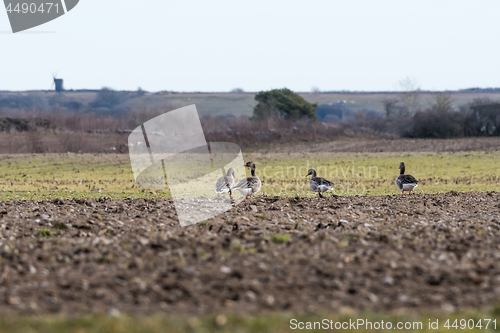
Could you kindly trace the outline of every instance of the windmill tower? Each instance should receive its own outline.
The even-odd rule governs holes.
[[[55,91],[59,93],[62,92],[63,92],[64,88],[63,87],[63,79],[60,79],[56,78],[56,75],[53,75],[53,84],[55,87]]]

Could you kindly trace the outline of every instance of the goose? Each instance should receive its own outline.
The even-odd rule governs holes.
[[[237,190],[248,199],[250,195],[250,199],[260,190],[261,186],[261,181],[259,177],[255,175],[255,164],[252,162],[248,162],[242,166],[251,168],[251,177],[247,177],[242,179],[233,189]]]
[[[323,198],[322,192],[326,192],[328,190],[333,190],[333,186],[332,188],[333,183],[321,177],[317,177],[316,171],[313,169],[309,169],[307,174],[305,177],[312,175],[312,177],[309,182],[309,186],[312,191],[317,192],[318,192],[319,196],[319,197]]]
[[[408,191],[410,195],[414,188],[418,186],[418,180],[413,177],[412,175],[404,174],[405,170],[405,166],[404,162],[401,162],[399,167],[400,171],[400,175],[398,176],[396,180],[396,184],[398,188],[402,192],[403,196],[405,191]]]
[[[234,187],[235,183],[235,170],[234,168],[230,168],[227,172],[226,176],[220,177],[217,181],[215,187],[215,193],[220,194],[218,195],[225,193],[229,193],[231,200],[232,198],[232,188]]]

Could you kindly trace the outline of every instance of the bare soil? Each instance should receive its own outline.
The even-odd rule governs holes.
[[[300,198],[258,197],[245,202],[225,213],[204,223],[180,228],[171,199],[106,200],[102,199],[4,202],[0,204],[0,312],[33,314],[50,313],[76,314],[83,313],[105,313],[114,308],[126,313],[158,313],[198,314],[222,311],[248,313],[267,311],[334,311],[344,308],[356,310],[429,312],[487,308],[495,305],[500,298],[500,193],[452,193],[408,196]]]

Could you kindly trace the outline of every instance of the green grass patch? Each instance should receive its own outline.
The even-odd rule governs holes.
[[[61,230],[69,229],[68,228],[66,225],[66,224],[59,222],[57,222],[53,224],[54,228]]]
[[[286,235],[276,234],[272,234],[271,237],[271,241],[274,243],[282,244],[287,242],[290,241],[290,236]]]
[[[315,168],[319,176],[327,178],[334,183],[334,189],[324,195],[378,195],[399,194],[394,182],[398,174],[399,162],[404,161],[407,167],[407,173],[411,174],[419,180],[419,184],[414,193],[435,193],[453,191],[500,191],[500,170],[497,166],[500,159],[500,152],[417,153],[302,153],[280,154],[249,153],[244,155],[245,162],[251,160],[258,163],[256,172],[262,180],[261,193],[270,196],[318,196],[308,188],[308,180],[305,176],[309,168]],[[147,190],[136,187],[127,154],[33,154],[28,155],[0,155],[0,200],[32,200],[84,198],[107,198],[122,199],[171,197],[169,190]]]
[[[45,228],[42,228],[38,231],[37,236],[38,237],[50,238],[53,235],[55,235],[55,233],[51,231],[50,230]]]
[[[0,318],[0,333],[15,332],[57,333],[76,332],[80,333],[103,332],[109,333],[164,332],[174,333],[187,332],[210,332],[273,333],[290,332],[294,326],[297,331],[317,332],[328,331],[357,332],[383,332],[398,331],[394,328],[400,323],[408,328],[401,330],[407,332],[432,332],[437,333],[455,331],[480,332],[490,332],[497,331],[499,323],[490,321],[486,329],[487,319],[495,320],[496,312],[472,312],[444,315],[393,315],[369,313],[357,314],[327,314],[323,315],[313,314],[304,315],[282,314],[263,314],[254,316],[221,314],[198,317],[175,316],[171,315],[135,316],[121,315],[117,317],[99,316],[80,316],[67,318],[62,316],[28,317],[24,316],[4,316]],[[366,324],[351,326],[353,322],[357,324],[359,319],[373,324],[384,322],[384,329],[375,329]],[[466,325],[474,322],[474,328],[462,330],[461,321]],[[429,328],[429,323],[437,324],[437,329]],[[335,329],[335,325],[343,325],[346,329]],[[392,331],[386,328],[389,322],[393,326]],[[314,328],[300,330],[299,326]],[[456,320],[457,328],[452,327]],[[476,327],[479,322],[482,328]],[[450,328],[445,327],[447,321]]]
[[[406,162],[406,173],[413,175],[419,180],[419,185],[413,193],[437,193],[453,191],[465,192],[470,191],[500,191],[500,170],[497,166],[500,156],[500,152],[459,152],[453,153],[409,152],[407,153],[312,153],[266,154],[256,153],[245,156],[245,160],[259,161],[256,172],[262,180],[262,192],[270,196],[278,195],[285,196],[305,196],[314,197],[319,195],[310,190],[308,183],[310,177],[305,177],[309,168],[313,168],[318,172],[318,176],[326,178],[334,183],[334,191],[329,191],[324,195],[379,195],[400,194],[394,182],[399,174],[399,162]]]

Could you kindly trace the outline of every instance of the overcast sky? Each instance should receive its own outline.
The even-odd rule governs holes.
[[[58,73],[68,89],[97,89],[105,86],[121,90],[134,90],[140,87],[149,91],[171,90],[176,91],[228,91],[239,86],[247,92],[286,87],[296,91],[310,91],[313,86],[323,90],[353,90],[362,91],[399,90],[398,82],[405,77],[414,77],[424,90],[452,90],[471,87],[500,87],[500,20],[500,1],[443,0],[437,1],[371,1],[326,1],[260,0],[247,1],[191,0],[186,1],[118,0],[81,0],[73,10],[60,18],[22,33],[12,34],[6,12],[0,8],[0,90],[50,89],[52,73]]]

